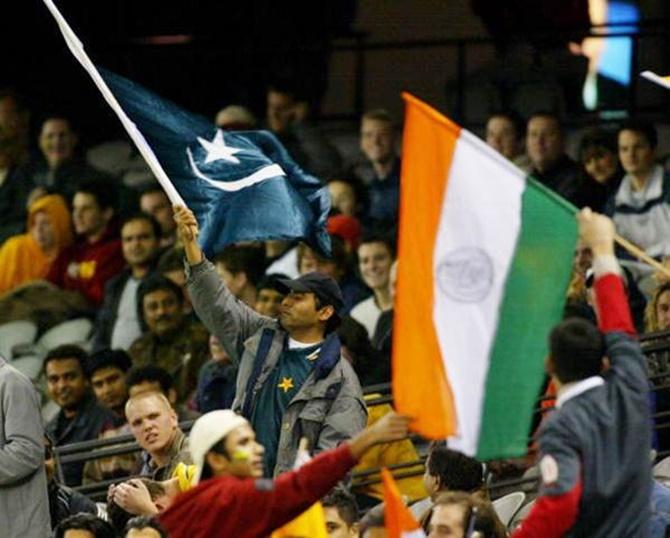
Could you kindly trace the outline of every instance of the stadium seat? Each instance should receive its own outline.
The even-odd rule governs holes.
[[[13,358],[13,348],[18,345],[23,344],[33,344],[37,331],[37,325],[31,321],[12,321],[0,326],[0,354],[8,361]]]
[[[85,318],[76,318],[78,319],[69,320],[59,324],[44,333],[38,341],[38,346],[48,352],[58,346],[66,344],[84,344],[90,336],[93,326],[92,322]]]
[[[525,500],[526,496],[523,492],[517,491],[509,494],[492,502],[493,508],[501,521],[506,527],[510,523],[512,519],[522,505]]]
[[[32,355],[28,356],[23,356],[12,361],[12,366],[21,372],[27,377],[33,381],[37,380],[41,373],[43,360],[43,357],[39,355]]]

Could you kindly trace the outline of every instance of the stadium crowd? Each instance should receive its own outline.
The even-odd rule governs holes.
[[[553,332],[543,408],[558,408],[539,423],[539,446],[531,443],[527,459],[484,463],[449,449],[444,441],[430,443],[408,436],[408,418],[395,414],[381,395],[390,379],[401,160],[399,126],[385,110],[371,110],[361,117],[358,142],[363,158],[349,163],[310,116],[308,103],[295,91],[276,86],[267,89],[267,118],[260,122],[244,107],[230,105],[216,114],[215,124],[223,130],[268,129],[279,138],[296,162],[327,185],[333,207],[326,225],[333,245],[330,259],[306,245],[279,241],[231,245],[208,260],[197,245],[198,222],[188,208],[172,206],[160,186],[121,163],[112,146],[83,154],[72,119],[57,114],[43,117],[38,126],[22,97],[10,89],[0,91],[0,323],[31,322],[39,336],[60,331],[55,344],[33,338],[9,348],[0,359],[0,531],[3,536],[86,538],[98,537],[267,536],[321,498],[330,538],[386,536],[380,480],[360,484],[347,473],[376,475],[381,466],[406,465],[396,474],[399,488],[429,537],[549,536],[539,517],[544,514],[556,529],[582,536],[627,536],[649,527],[652,536],[664,536],[670,525],[670,490],[651,477],[650,452],[670,449],[667,430],[652,431],[650,413],[670,412],[670,399],[662,389],[647,397],[647,386],[663,387],[670,375],[667,350],[642,353],[632,340],[602,343],[598,332],[655,333],[670,330],[670,278],[617,247],[618,264],[601,243],[613,240],[605,221],[583,217],[564,313],[573,351],[583,344],[595,353],[590,368],[560,363],[566,351]],[[541,110],[524,119],[510,110],[491,113],[485,127],[484,141],[541,183],[578,207],[610,216],[618,233],[670,269],[670,182],[653,124],[633,118],[615,127],[597,127],[583,132],[576,155],[568,155],[565,128],[558,115]],[[583,437],[594,420],[624,446],[575,448],[565,437],[568,386],[598,378],[580,392],[592,395],[603,370],[610,392],[584,411]],[[494,502],[492,483],[521,474],[542,479],[541,489],[517,486],[533,510],[525,527],[520,516],[506,518]],[[131,435],[139,450],[62,461],[54,453],[73,443],[114,439]],[[638,470],[637,478],[615,479],[604,471],[591,481],[592,468],[611,464]],[[629,360],[626,382],[636,378],[637,401],[609,375]],[[106,503],[85,496],[86,486],[104,483]],[[305,438],[313,461],[294,471]],[[68,320],[90,320],[84,333],[68,334]],[[597,306],[606,304],[633,317],[604,317]],[[621,271],[626,296],[615,286],[607,279]],[[616,413],[612,425],[592,417]],[[583,501],[603,495],[600,505]],[[640,519],[626,527],[619,518]]]

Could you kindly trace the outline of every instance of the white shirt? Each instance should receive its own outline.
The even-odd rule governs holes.
[[[568,383],[562,386],[558,394],[556,401],[556,407],[559,408],[566,402],[571,399],[587,391],[604,384],[604,379],[600,376],[592,376],[576,382]]]
[[[140,281],[130,276],[125,285],[119,301],[116,320],[111,334],[110,345],[111,349],[122,349],[127,351],[135,340],[140,337],[142,333],[137,315],[137,304],[136,299]]]
[[[383,311],[376,304],[374,295],[356,304],[350,312],[350,316],[365,327],[368,333],[369,338],[372,339],[379,319]]]

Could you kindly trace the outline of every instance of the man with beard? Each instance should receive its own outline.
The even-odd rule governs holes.
[[[152,275],[142,282],[137,293],[137,308],[141,323],[147,332],[132,344],[129,351],[135,366],[142,366],[150,364],[162,367],[170,373],[175,381],[179,404],[184,403],[196,389],[198,372],[208,357],[208,332],[201,324],[186,317],[183,310],[184,300],[182,290],[170,280],[158,275]]]

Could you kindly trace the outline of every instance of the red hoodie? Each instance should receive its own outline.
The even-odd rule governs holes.
[[[227,476],[206,480],[193,489],[179,496],[173,504],[158,519],[171,538],[208,538],[214,536],[244,538],[264,537],[293,519],[303,512],[332,489],[356,463],[349,447],[346,443],[337,448],[322,453],[297,470],[282,474],[274,480],[266,479],[240,478]]]
[[[90,243],[83,238],[60,253],[52,265],[47,278],[52,283],[66,290],[79,291],[94,306],[101,305],[104,295],[104,287],[106,282],[117,274],[125,267],[125,261],[122,251],[121,242],[118,238],[113,226],[108,226],[104,234],[97,242]]]

